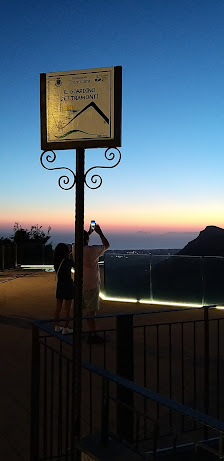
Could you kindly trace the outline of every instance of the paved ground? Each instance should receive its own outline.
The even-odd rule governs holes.
[[[41,274],[28,274],[30,276],[15,278],[16,274],[7,272],[0,278],[5,281],[0,286],[0,339],[1,361],[0,400],[1,415],[0,418],[0,434],[1,460],[29,460],[29,439],[30,423],[29,419],[30,411],[30,375],[31,353],[31,320],[36,317],[44,317],[43,304],[49,307],[49,311],[45,313],[49,316],[51,308],[48,301],[48,296],[51,297],[50,282],[46,279],[44,285]]]

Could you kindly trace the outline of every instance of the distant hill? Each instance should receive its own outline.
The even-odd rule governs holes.
[[[214,226],[208,226],[200,232],[197,238],[189,242],[183,249],[178,252],[179,255],[200,256],[224,256],[224,229]]]

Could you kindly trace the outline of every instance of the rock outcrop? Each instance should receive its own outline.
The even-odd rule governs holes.
[[[189,242],[183,249],[178,252],[179,255],[200,256],[224,256],[224,229],[214,226],[208,226],[200,232],[197,238]]]

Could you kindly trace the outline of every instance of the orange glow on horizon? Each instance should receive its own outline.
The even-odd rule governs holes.
[[[185,222],[170,225],[167,223],[156,223],[150,224],[142,222],[140,223],[127,222],[123,223],[107,222],[104,220],[96,220],[100,225],[103,231],[111,233],[127,234],[134,233],[152,233],[161,234],[171,232],[175,232],[179,233],[184,232],[200,232],[207,226],[213,225],[219,227],[224,228],[224,224],[215,222],[201,222],[200,224]],[[19,224],[21,227],[29,230],[31,226],[37,224],[42,227],[44,232],[47,232],[49,225],[53,231],[58,233],[61,232],[73,232],[75,228],[75,223],[70,220],[63,220],[63,222],[49,219],[38,218],[36,215],[35,220],[31,218],[29,220],[18,220]],[[1,222],[0,227],[3,231],[8,231],[9,228],[12,233],[15,222],[9,221]],[[85,219],[84,228],[88,231],[90,221]]]
[[[85,211],[85,229],[88,229],[91,219],[95,219],[106,233],[129,233],[144,232],[160,234],[170,232],[199,232],[207,226],[213,225],[224,229],[223,212],[219,206],[210,207],[209,212],[206,207],[199,208],[199,205],[181,207],[180,205],[172,206],[153,207],[146,211],[140,202],[139,207],[122,209],[118,207],[110,210],[110,207],[101,209],[100,207],[89,211],[89,206]],[[33,225],[37,225],[42,226],[45,233],[50,225],[53,232],[74,232],[75,224],[74,210],[60,209],[53,208],[48,210],[44,209],[23,210],[19,213],[17,209],[3,214],[0,227],[2,231],[13,230],[14,223],[18,222],[21,227],[29,229]],[[15,219],[11,219],[13,215]]]

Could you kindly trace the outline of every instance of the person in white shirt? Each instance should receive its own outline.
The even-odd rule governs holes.
[[[94,317],[87,320],[88,328],[91,333],[89,336],[88,341],[90,343],[99,343],[103,342],[103,338],[93,333],[95,332],[95,317],[96,312],[99,308],[100,275],[99,264],[99,257],[103,255],[105,251],[109,248],[110,244],[104,235],[99,225],[96,223],[94,230],[90,227],[88,232],[84,230],[84,237],[83,260],[83,308],[84,314]],[[98,234],[101,240],[102,245],[89,245],[89,240],[90,236],[94,231]]]

